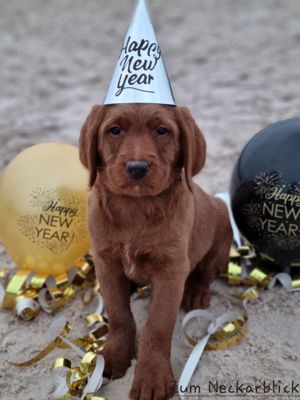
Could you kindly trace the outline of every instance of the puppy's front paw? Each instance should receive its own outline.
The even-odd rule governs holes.
[[[182,301],[182,306],[184,310],[184,311],[188,312],[195,309],[204,309],[209,307],[210,305],[210,292],[209,288],[203,287],[197,285],[193,286],[194,285],[188,285],[185,290],[184,295]]]
[[[169,363],[163,363],[160,365],[151,365],[150,359],[147,363],[141,363],[137,365],[135,373],[134,378],[133,384],[129,396],[131,400],[167,400],[171,398],[174,393],[175,389],[175,383],[171,367]]]
[[[134,353],[134,343],[129,343],[127,335],[123,337],[118,337],[118,339],[111,338],[105,346],[101,353],[103,356],[105,361],[104,376],[111,379],[117,379],[123,377],[131,363]]]

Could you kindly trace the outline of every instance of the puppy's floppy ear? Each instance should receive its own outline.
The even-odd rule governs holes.
[[[89,181],[89,185],[91,188],[94,184],[97,176],[97,170],[101,165],[101,160],[98,147],[98,131],[104,116],[104,106],[98,105],[92,106],[92,108],[83,125],[81,129],[79,143],[79,153],[80,159],[82,163],[89,171],[90,176]]]
[[[204,166],[206,158],[206,143],[203,135],[193,118],[188,108],[186,107],[177,107],[177,113],[180,130],[181,138],[181,163],[184,168],[187,184],[190,190],[192,190],[192,177],[199,173]]]

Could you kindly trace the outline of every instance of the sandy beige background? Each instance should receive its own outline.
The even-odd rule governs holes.
[[[300,2],[296,0],[184,0],[150,0],[152,15],[174,91],[178,104],[189,106],[206,137],[208,145],[207,165],[197,181],[210,193],[228,190],[232,168],[243,146],[252,135],[271,122],[299,115],[300,105]],[[0,0],[0,169],[22,149],[35,143],[49,141],[63,141],[77,144],[80,127],[91,106],[102,101],[134,7],[134,1],[76,0]],[[254,384],[264,381],[280,380],[288,385],[293,380],[300,383],[299,363],[300,359],[300,294],[286,294],[280,288],[264,293],[259,300],[249,306],[249,335],[241,344],[224,351],[205,353],[192,382],[201,385],[204,392],[210,380],[229,384],[237,381]],[[34,322],[21,322],[9,311],[0,311],[0,336],[11,332],[0,351],[0,400],[47,400],[53,387],[49,378],[51,363],[62,352],[55,352],[35,366],[19,370],[7,364],[7,360],[18,360],[30,357],[48,342],[47,329],[54,317],[40,314]],[[184,339],[180,328],[181,314],[174,334],[172,361],[177,380],[191,349]],[[111,382],[102,389],[102,395],[112,400],[127,400],[133,373],[132,366],[123,379]],[[74,337],[84,332],[83,316],[94,308],[84,309],[78,299],[58,315],[65,315],[74,325]],[[220,281],[215,284],[212,309],[218,314],[230,308],[227,285]],[[133,307],[139,328],[145,320],[149,300],[133,301]],[[10,260],[0,247],[1,265]],[[199,332],[203,332],[206,322],[197,323]]]

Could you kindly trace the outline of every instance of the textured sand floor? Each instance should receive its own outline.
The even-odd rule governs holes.
[[[206,138],[208,146],[207,165],[197,181],[210,193],[228,190],[232,168],[243,146],[252,135],[269,123],[300,115],[300,2],[296,0],[221,0],[150,0],[152,14],[178,105],[189,105]],[[134,6],[134,1],[72,0],[0,0],[0,168],[4,167],[10,159],[25,147],[40,142],[57,140],[77,144],[80,127],[91,106],[102,101]],[[266,379],[289,383],[293,380],[300,383],[299,363],[300,359],[300,299],[299,294],[287,294],[278,289],[264,293],[260,299],[249,306],[249,335],[241,344],[224,351],[205,353],[192,382],[205,388],[211,380],[234,385],[237,379],[244,383],[256,384]],[[28,358],[47,343],[47,329],[53,317],[41,313],[33,323],[20,321],[9,311],[0,311],[0,337],[7,332],[12,332],[0,350],[0,400],[48,400],[52,387],[49,377],[52,360],[62,352],[56,352],[34,366],[20,370],[8,365],[6,361]],[[184,339],[180,326],[181,314],[174,335],[172,357],[175,378],[178,378],[191,349]],[[101,394],[111,400],[127,400],[133,373],[133,365],[123,379],[111,382],[102,389]],[[74,332],[76,336],[84,331],[82,316],[93,309],[84,309],[79,300],[75,300],[69,307],[58,313],[67,317],[75,326]],[[213,309],[219,314],[229,307],[227,297],[229,289],[222,281],[214,285]],[[139,328],[145,320],[149,300],[133,301],[133,308]],[[0,246],[1,265],[10,260]],[[203,323],[197,326],[203,331]]]

